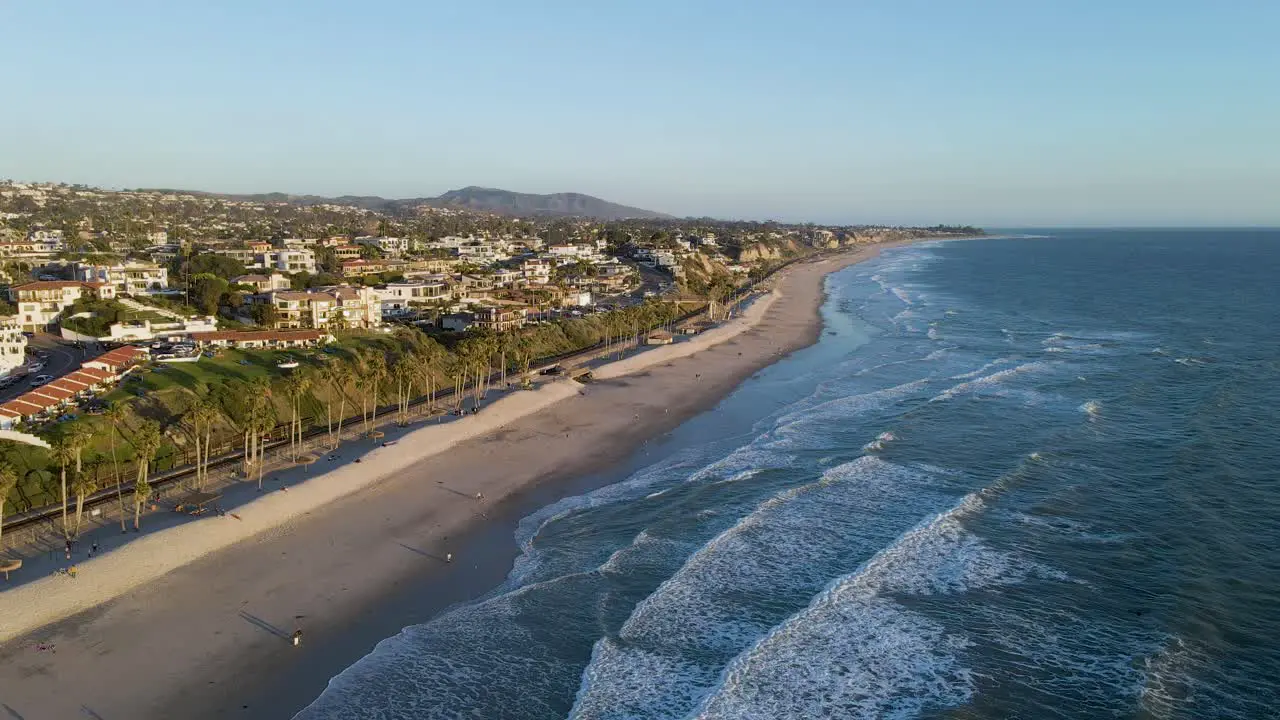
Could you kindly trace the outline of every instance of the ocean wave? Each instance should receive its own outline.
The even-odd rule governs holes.
[[[937,402],[951,399],[963,394],[971,393],[989,388],[1021,374],[1044,371],[1049,367],[1045,362],[1036,362],[1024,363],[1008,369],[1002,370],[961,383],[945,390],[931,399],[930,402]]]
[[[869,456],[826,471],[818,481],[777,493],[690,556],[681,568],[638,605],[616,635],[598,640],[570,717],[587,718],[680,716],[692,709],[703,692],[713,686],[725,664],[798,607],[803,607],[829,580],[845,557],[872,550],[887,538],[870,520],[886,525],[909,520],[907,499],[934,498],[925,481],[929,476],[916,469],[894,465]]]
[[[950,509],[923,522],[878,553],[855,572],[837,580],[802,611],[778,626],[728,666],[717,689],[704,700],[695,716],[701,720],[749,717],[790,718],[903,717],[966,702],[975,692],[973,673],[961,663],[960,652],[971,644],[963,635],[947,634],[939,624],[892,601],[891,596],[954,593],[1019,582],[1042,568],[1036,564],[990,548],[963,528],[962,521],[987,506],[978,494],[969,494]]]
[[[897,439],[895,435],[890,430],[879,434],[876,439],[866,444],[862,449],[867,452],[877,452],[884,449],[885,445]]]

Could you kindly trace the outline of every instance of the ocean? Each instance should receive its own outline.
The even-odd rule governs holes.
[[[545,507],[519,523],[520,558],[502,587],[393,636],[336,678],[298,718],[481,718],[497,720],[664,718],[1273,718],[1280,701],[1280,334],[1273,324],[1280,307],[1280,231],[1078,230],[912,245],[829,276],[821,341],[756,374],[716,408],[652,443],[601,489]]]

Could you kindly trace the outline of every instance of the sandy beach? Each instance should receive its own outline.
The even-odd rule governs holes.
[[[818,312],[824,275],[872,256],[885,246],[874,246],[797,264],[780,275],[774,292],[757,300],[743,316],[696,339],[649,350],[599,368],[589,386],[561,379],[499,398],[475,416],[444,424],[424,424],[387,432],[393,446],[349,442],[331,469],[279,473],[277,489],[237,509],[238,519],[216,516],[155,531],[81,565],[78,579],[48,577],[0,591],[0,708],[17,718],[288,718],[322,691],[328,679],[368,652],[381,639],[502,582],[516,553],[512,530],[518,518],[566,494],[582,491],[573,480],[624,458],[646,442],[715,404],[751,373],[816,340],[820,327]],[[287,639],[297,629],[304,630],[303,647],[295,650]]]

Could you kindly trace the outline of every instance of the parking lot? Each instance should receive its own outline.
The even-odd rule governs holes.
[[[18,368],[6,379],[7,383],[0,388],[0,403],[13,399],[32,389],[31,379],[45,374],[55,379],[77,369],[84,360],[92,358],[102,353],[102,348],[98,346],[91,348],[79,347],[54,335],[47,333],[39,333],[28,339],[27,369]],[[38,370],[30,371],[33,364],[40,366]]]

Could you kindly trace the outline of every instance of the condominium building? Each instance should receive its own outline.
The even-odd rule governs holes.
[[[373,289],[381,304],[382,317],[391,317],[411,312],[413,303],[424,303],[452,299],[452,285],[442,277],[437,277],[388,284]]]
[[[160,266],[133,262],[114,266],[89,264],[77,262],[72,264],[73,278],[83,282],[100,282],[112,285],[117,294],[140,295],[151,295],[168,289],[168,269]]]
[[[313,328],[317,329],[340,328],[370,328],[380,324],[382,315],[381,302],[374,290],[367,287],[333,286],[302,291],[275,291],[268,294],[266,299],[274,306],[276,313],[275,328],[283,329]]]
[[[287,290],[292,287],[289,278],[279,273],[274,272],[268,275],[264,274],[251,274],[234,277],[231,282],[235,284],[248,285],[254,288],[256,292],[264,293],[279,290]]]
[[[16,369],[24,365],[27,339],[23,334],[21,324],[18,316],[5,316],[0,318],[0,376],[6,376]]]
[[[9,287],[9,299],[17,304],[19,322],[23,331],[35,331],[49,327],[60,319],[62,311],[82,298],[111,299],[115,297],[115,288],[110,284],[99,282],[54,281],[37,281]]]

